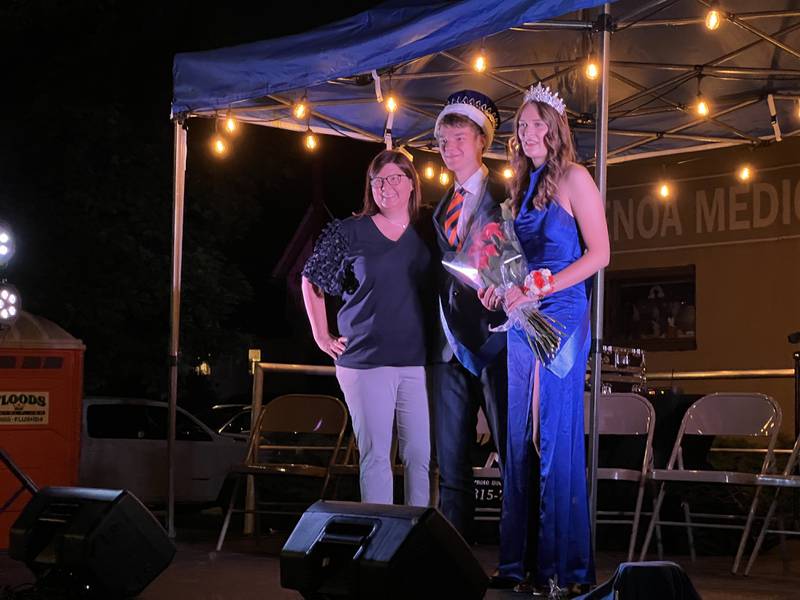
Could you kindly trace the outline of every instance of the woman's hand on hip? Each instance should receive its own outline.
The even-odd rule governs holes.
[[[339,358],[346,348],[347,338],[343,337],[335,337],[328,333],[315,339],[315,341],[321,350],[335,360]]]

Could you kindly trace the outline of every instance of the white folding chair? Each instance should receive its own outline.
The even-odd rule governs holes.
[[[768,528],[774,516],[781,488],[800,489],[800,476],[793,474],[797,466],[800,453],[800,436],[798,436],[786,465],[781,473],[759,475],[757,479],[760,486],[775,488],[775,494],[769,508],[745,569],[744,574],[748,575],[760,551],[766,533],[776,533],[782,536],[789,535],[800,535],[800,531],[780,529],[775,530]]]
[[[636,542],[647,475],[652,466],[652,442],[655,424],[655,412],[649,401],[641,396],[631,393],[616,393],[600,396],[597,408],[597,427],[598,435],[615,435],[646,436],[645,445],[640,469],[605,467],[597,467],[597,480],[637,482],[638,486],[637,496],[632,521],[617,519],[598,519],[597,524],[630,524],[632,528],[628,551],[628,562],[632,561]],[[614,511],[598,511],[598,515],[619,517],[629,513]],[[588,397],[585,396],[585,407],[586,431],[589,431],[589,422]]]
[[[644,560],[650,544],[654,527],[666,525],[686,527],[693,550],[691,527],[702,527],[722,529],[742,529],[742,535],[731,572],[736,573],[753,520],[760,490],[758,476],[766,475],[771,464],[782,415],[779,405],[770,396],[753,393],[715,393],[700,398],[690,407],[684,416],[666,469],[653,469],[649,475],[652,480],[660,483],[658,495],[654,503],[653,513],[641,551],[640,560]],[[688,506],[684,505],[686,520],[682,522],[660,521],[660,512],[667,482],[672,482],[753,486],[757,487],[744,526],[729,523],[699,522],[691,520],[692,516],[714,520],[725,519],[730,515],[690,514]],[[685,437],[701,435],[759,438],[764,438],[767,442],[766,452],[759,473],[731,471],[684,469],[682,446]]]

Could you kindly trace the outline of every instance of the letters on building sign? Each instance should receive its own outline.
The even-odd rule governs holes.
[[[676,181],[673,186],[673,196],[667,200],[657,197],[653,183],[609,189],[607,214],[613,250],[619,252],[658,248],[725,244],[800,236],[800,168],[797,164],[762,170],[755,182],[739,183],[730,174]]]
[[[34,392],[0,391],[0,425],[36,425],[47,424],[49,420],[49,392]]]

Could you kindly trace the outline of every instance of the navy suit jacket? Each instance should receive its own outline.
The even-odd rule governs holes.
[[[438,204],[433,215],[433,223],[436,234],[436,241],[438,269],[437,285],[440,307],[441,327],[434,354],[434,362],[447,362],[454,354],[462,364],[476,376],[506,347],[506,333],[491,333],[488,328],[505,322],[505,314],[501,311],[491,312],[485,309],[478,299],[476,291],[460,281],[441,266],[442,255],[454,249],[448,243],[443,230],[444,213],[453,193],[452,186]],[[486,183],[483,196],[470,219],[470,224],[478,221],[485,215],[500,220],[500,204],[506,197],[504,184],[489,177]]]

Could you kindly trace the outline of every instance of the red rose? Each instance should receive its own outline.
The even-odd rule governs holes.
[[[483,249],[482,254],[487,257],[492,256],[499,256],[500,254],[498,249],[495,245],[491,244],[487,244]]]
[[[535,271],[533,274],[533,278],[535,286],[540,289],[544,288],[545,286],[545,281],[543,276],[540,271]]]
[[[493,236],[497,237],[501,240],[505,239],[503,234],[502,229],[500,224],[496,222],[492,222],[487,224],[484,228],[482,234],[482,238],[485,240],[491,239]]]

